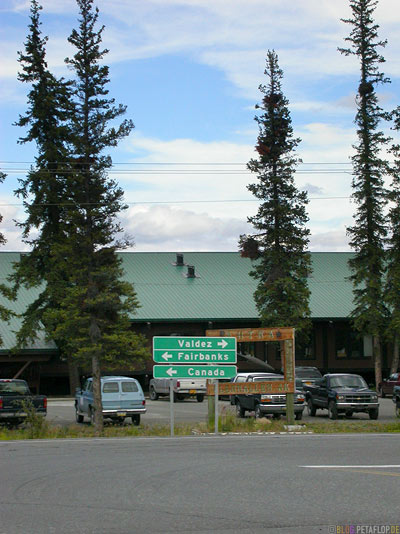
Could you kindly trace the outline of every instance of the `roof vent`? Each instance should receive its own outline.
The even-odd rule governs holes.
[[[188,268],[186,276],[188,278],[195,278],[197,277],[195,273],[195,267],[192,265],[187,265]]]
[[[175,265],[178,266],[184,266],[184,257],[182,253],[177,253],[176,256],[176,260]]]

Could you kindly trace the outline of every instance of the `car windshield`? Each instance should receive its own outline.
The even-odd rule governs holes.
[[[300,378],[321,378],[322,376],[320,372],[316,369],[296,369],[295,372],[296,376]]]
[[[255,382],[275,381],[280,381],[285,379],[283,378],[285,377],[277,375],[273,375],[271,376],[267,376],[261,377],[263,376],[254,377],[253,380]]]
[[[359,388],[366,388],[368,387],[365,381],[362,377],[358,376],[339,376],[335,377],[332,377],[330,383],[331,381],[331,387],[338,387]]]
[[[23,382],[11,382],[13,381],[8,382],[4,381],[5,382],[0,382],[0,394],[5,395],[22,395],[29,394],[29,389],[27,385]]]

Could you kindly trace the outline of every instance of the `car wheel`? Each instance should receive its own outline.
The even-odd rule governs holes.
[[[353,414],[353,411],[346,411],[345,413],[345,417],[349,419],[352,418]]]
[[[378,408],[374,408],[374,409],[369,410],[369,418],[372,420],[377,420],[379,415],[379,410]]]
[[[244,418],[245,416],[245,409],[240,405],[239,400],[236,404],[236,416],[240,418]]]
[[[307,402],[307,411],[309,416],[315,416],[316,414],[316,407],[314,406],[311,398],[309,398]]]
[[[131,419],[132,419],[132,423],[136,426],[139,426],[140,422],[140,414],[135,414],[137,415],[133,415]]]
[[[299,412],[295,413],[295,419],[297,420],[301,420],[303,415],[303,413],[302,412]]]
[[[75,413],[76,411],[75,416],[77,424],[78,423],[83,423],[84,419],[84,416],[78,413],[78,409],[76,405],[75,407]]]
[[[258,403],[255,407],[255,418],[257,418],[258,419],[263,417],[263,413],[261,411],[260,406]]]
[[[273,414],[273,419],[278,420],[282,419],[281,418],[281,414]]]
[[[395,414],[399,419],[400,417],[400,400],[397,400],[395,406]]]
[[[338,413],[336,404],[334,401],[330,401],[328,407],[329,418],[332,420],[334,420],[338,419]]]
[[[155,390],[153,386],[151,386],[150,389],[149,394],[150,400],[154,401],[158,399],[159,397],[158,393]]]
[[[197,402],[201,402],[199,403],[203,402],[204,398],[204,394],[197,394],[196,396]]]
[[[93,408],[91,407],[89,407],[89,414],[90,424],[93,425],[95,424],[95,413]]]

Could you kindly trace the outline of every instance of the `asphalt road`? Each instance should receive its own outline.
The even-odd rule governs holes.
[[[400,436],[395,434],[365,435],[286,435],[167,438],[145,438],[0,442],[0,534],[130,534],[134,533],[259,534],[299,534],[359,532],[386,532],[382,530],[350,530],[350,526],[399,525],[398,503],[400,470],[399,457]]]
[[[174,416],[176,422],[197,422],[206,420],[208,411],[207,397],[203,403],[199,403],[194,399],[188,399],[181,402],[174,403]],[[73,399],[49,399],[47,420],[57,424],[65,425],[75,422],[75,418],[74,403]],[[149,424],[169,424],[170,410],[170,404],[168,398],[161,398],[156,401],[146,400],[147,413],[142,416],[142,423]],[[384,422],[388,422],[396,420],[394,412],[394,405],[391,398],[379,399],[380,407],[379,421]],[[330,423],[327,410],[321,410],[317,412],[317,417],[309,417],[305,408],[303,416],[303,421],[316,421]],[[230,405],[228,401],[220,401],[219,406],[220,412],[235,410]],[[369,421],[368,414],[361,413],[353,415],[352,420],[357,421]],[[338,422],[349,422],[346,418],[340,417]],[[126,419],[126,424],[130,423],[130,419]]]

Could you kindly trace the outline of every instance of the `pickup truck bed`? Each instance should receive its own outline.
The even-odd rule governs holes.
[[[173,384],[174,402],[178,400],[182,400],[191,396],[195,396],[198,402],[203,402],[207,388],[206,379],[186,379],[173,379]],[[166,378],[156,379],[154,378],[150,380],[149,387],[149,395],[151,400],[157,400],[161,396],[166,396],[170,394],[170,383],[171,379]]]

